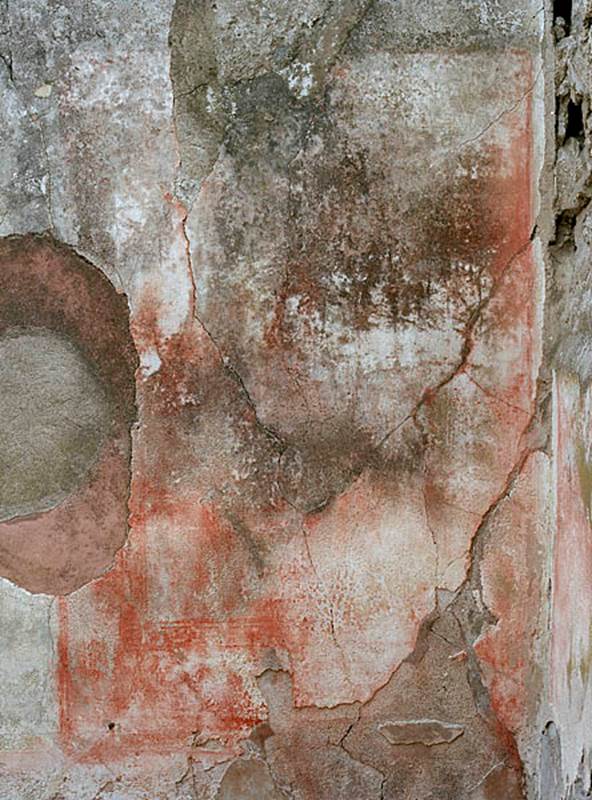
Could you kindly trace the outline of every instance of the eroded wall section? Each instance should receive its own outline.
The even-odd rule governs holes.
[[[553,227],[551,238],[548,310],[548,361],[553,370],[552,395],[553,420],[552,447],[554,455],[552,521],[553,541],[549,587],[551,596],[550,645],[546,668],[547,684],[543,722],[547,724],[540,764],[540,798],[564,797],[575,800],[589,796],[591,789],[591,755],[590,726],[592,715],[590,672],[592,643],[590,585],[592,573],[590,469],[590,205],[590,25],[592,21],[592,6],[583,0],[555,4],[551,35],[554,54],[555,145]]]

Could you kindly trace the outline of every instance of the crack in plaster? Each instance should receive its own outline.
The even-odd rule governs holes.
[[[501,767],[507,767],[507,760],[502,760],[493,765],[483,776],[479,781],[468,789],[469,792],[474,792],[484,784],[488,777]]]
[[[417,421],[417,416],[422,407],[458,376],[465,373],[470,364],[469,360],[474,346],[474,332],[483,314],[500,289],[504,278],[516,260],[522,256],[531,244],[536,234],[536,225],[529,238],[508,260],[488,294],[478,303],[471,313],[463,331],[463,346],[458,364],[434,387],[429,387],[424,390],[419,400],[410,412],[386,433],[373,449],[369,450],[367,458],[363,460],[359,468],[352,470],[348,484],[338,492],[325,496],[314,508],[304,511],[291,502],[284,494],[280,492],[282,499],[300,513],[313,514],[325,509],[329,504],[347,492],[351,486],[367,468],[372,459],[409,420]],[[225,369],[239,385],[247,402],[253,413],[258,427],[281,448],[279,461],[288,444],[281,436],[262,421],[242,376],[225,355],[221,345],[206,327],[195,311],[194,316],[216,349]],[[529,413],[521,408],[514,408],[524,414]],[[189,267],[191,270],[191,256],[188,250]],[[475,386],[484,391],[475,380]],[[192,278],[193,289],[195,293],[195,282]]]
[[[425,403],[467,369],[474,344],[473,333],[483,313],[497,292],[505,275],[515,260],[525,252],[534,236],[535,230],[530,239],[509,259],[490,292],[479,303],[470,315],[463,332],[464,341],[459,362],[451,372],[435,387],[426,389],[411,413],[385,434],[375,449],[381,449],[395,433],[410,420],[416,420],[419,411]],[[280,435],[261,420],[255,404],[242,376],[225,354],[222,346],[211,333],[197,313],[196,290],[187,225],[188,212],[185,208],[182,226],[186,246],[188,270],[192,289],[192,316],[214,346],[224,369],[238,386],[245,401],[252,411],[258,428],[283,451],[288,445]],[[521,473],[528,458],[534,450],[526,447],[511,469],[501,490],[484,514],[472,539],[469,551],[471,559],[467,577],[456,593],[457,598],[478,575],[478,541],[483,535],[489,521],[504,500],[511,495],[512,490]],[[513,106],[503,110],[475,136],[462,142],[459,149],[478,140],[506,115],[512,112],[532,93],[541,74],[540,69],[532,84]],[[360,720],[362,710],[393,677],[399,668],[399,664],[384,683],[363,703],[356,701],[339,705],[357,707],[357,719],[351,723],[337,744],[353,759],[346,746],[346,740]],[[346,32],[334,56],[333,63],[337,60],[357,27],[361,24],[375,2],[371,0],[365,6],[360,16]],[[309,562],[319,584],[327,596],[311,554],[306,527],[302,526],[302,532]],[[331,635],[343,658],[335,630],[333,609],[330,605],[330,621]],[[202,183],[212,174],[223,152],[225,132],[217,156]],[[492,767],[473,789],[478,788],[492,772],[505,762],[500,762]],[[342,492],[326,497],[319,507],[324,507]],[[471,644],[466,642],[476,670],[478,666]],[[387,778],[383,775],[379,796],[384,796]],[[525,410],[506,402],[507,406],[524,414],[529,414]],[[455,617],[462,636],[466,640],[462,622]],[[366,467],[367,463],[359,471],[352,473],[352,483]],[[532,424],[535,414],[533,414],[523,432],[523,437]],[[470,375],[474,384],[486,394],[490,394]],[[192,767],[191,759],[181,781],[185,779]],[[436,536],[430,527],[430,531],[437,552]],[[439,634],[430,630],[435,635],[453,645]],[[482,601],[482,590],[479,579],[479,591]],[[190,91],[197,91],[198,85]],[[316,705],[312,708],[324,708]]]
[[[342,749],[351,760],[373,770],[375,772],[381,777],[381,783],[379,789],[381,798],[383,795],[384,788],[388,779],[384,772],[368,762],[361,759],[353,754],[346,744],[347,739],[356,726],[360,723],[362,710],[369,700],[365,703],[360,703],[357,712],[357,717],[349,726],[347,730],[339,742],[337,746]]]
[[[229,375],[238,386],[241,394],[252,412],[257,426],[273,443],[281,448],[280,456],[287,446],[285,440],[275,431],[261,420],[255,403],[252,398],[240,373],[224,353],[221,346],[197,313],[197,290],[191,254],[191,245],[187,230],[188,210],[181,202],[177,201],[182,210],[181,227],[185,248],[188,278],[190,282],[191,293],[190,310],[191,316],[198,324],[214,347],[225,372]]]
[[[325,71],[329,71],[339,59],[347,46],[356,30],[361,26],[378,0],[368,0],[362,7],[358,15],[351,24],[342,34],[341,41],[336,43],[335,51],[332,56],[324,66]],[[325,11],[321,18],[325,19],[336,3],[331,3],[329,8]]]
[[[495,116],[479,133],[474,136],[462,141],[458,147],[458,151],[462,150],[464,147],[477,141],[502,119],[509,114],[513,113],[533,92],[539,80],[543,73],[543,67],[541,66],[531,84],[515,103],[511,106],[504,109]]]
[[[464,342],[458,364],[436,387],[426,389],[412,411],[381,439],[374,451],[381,449],[394,433],[410,420],[416,421],[420,409],[442,389],[449,384],[459,375],[464,373],[470,364],[469,359],[474,347],[474,332],[485,311],[498,292],[505,276],[515,262],[530,246],[536,234],[536,225],[529,238],[508,260],[488,294],[480,301],[470,314],[463,333]],[[187,261],[193,293],[192,306],[193,316],[214,346],[224,368],[238,385],[244,398],[252,411],[257,425],[269,438],[282,447],[278,460],[287,446],[286,442],[274,431],[264,424],[259,417],[256,406],[239,372],[224,354],[221,346],[202,321],[196,311],[196,287],[193,272],[189,239],[186,230],[187,212],[181,222],[186,244]],[[476,540],[501,503],[510,493],[521,473],[528,458],[535,450],[526,448],[510,471],[501,491],[483,515],[469,547],[470,565],[465,579],[454,595],[458,597],[471,580],[471,573],[477,561],[474,556]],[[308,558],[312,569],[329,605],[329,619],[331,636],[340,655],[346,679],[351,685],[351,679],[343,651],[336,634],[334,620],[334,610],[312,558],[305,525],[302,530]],[[354,473],[348,486],[340,492],[325,498],[309,515],[323,509],[331,502],[346,492],[369,464],[365,463]],[[399,668],[400,663],[388,677],[362,705],[366,705],[379,690],[387,685]],[[471,645],[467,644],[468,655],[474,669],[479,670],[478,663]],[[436,570],[438,570],[439,552],[435,532],[429,527],[430,533],[436,549]],[[532,425],[537,413],[536,407],[519,439],[523,438]],[[296,510],[302,512],[282,494],[283,499]],[[524,409],[506,404],[524,414],[528,413]],[[482,588],[479,580],[479,594],[483,606]],[[433,624],[432,613],[425,619]],[[440,573],[436,571],[435,587]],[[475,380],[475,385],[487,394]],[[413,656],[415,648],[405,660]],[[321,704],[314,708],[324,708]],[[480,680],[484,692],[485,688]]]

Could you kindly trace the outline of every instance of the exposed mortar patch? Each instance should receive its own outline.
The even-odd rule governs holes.
[[[105,437],[109,431],[111,414],[107,395],[90,366],[70,342],[57,334],[40,328],[10,329],[0,339],[0,454],[0,521],[41,512],[56,505],[77,488],[96,458]]]

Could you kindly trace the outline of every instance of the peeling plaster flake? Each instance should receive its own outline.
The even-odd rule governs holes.
[[[391,744],[400,745],[422,744],[426,746],[431,746],[451,743],[464,733],[464,729],[462,725],[434,720],[407,720],[409,721],[383,722],[379,727],[380,732]]]
[[[0,573],[28,590],[56,595],[72,592],[109,568],[127,533],[127,497],[129,489],[129,427],[135,415],[134,397],[137,362],[130,338],[127,302],[97,269],[68,248],[45,236],[15,236],[0,240],[0,316],[5,326],[3,363],[6,400],[11,411],[3,415],[6,459],[2,491],[6,521],[0,524]],[[27,392],[19,388],[23,381],[29,386]]]

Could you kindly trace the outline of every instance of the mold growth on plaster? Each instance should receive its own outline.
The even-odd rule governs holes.
[[[360,30],[379,26],[378,4],[356,3],[356,22],[343,48],[320,59],[313,92],[296,98],[274,56],[241,63],[240,79],[234,79],[232,53],[215,45],[217,38],[233,35],[231,19],[182,1],[176,4],[171,31],[171,69],[183,188],[193,187],[187,225],[196,290],[196,314],[252,398],[261,422],[287,445],[280,458],[279,486],[285,501],[304,513],[319,510],[352,484],[387,439],[392,460],[378,459],[383,472],[398,473],[403,462],[420,473],[423,444],[414,432],[411,448],[389,434],[408,416],[428,387],[439,387],[468,350],[468,336],[498,278],[529,243],[529,191],[517,191],[517,181],[526,188],[529,177],[517,173],[527,163],[528,123],[519,102],[524,81],[532,79],[526,59],[514,59],[511,70],[498,63],[499,83],[511,84],[515,112],[502,118],[515,144],[502,158],[503,138],[483,113],[491,88],[465,85],[466,75],[486,73],[483,66],[430,56],[430,67],[441,72],[441,85],[452,87],[449,98],[425,98],[416,57],[369,56]],[[462,104],[465,116],[449,136],[459,150],[433,164],[440,125],[414,139],[403,114],[392,116],[383,110],[406,99],[417,115],[426,115],[428,105]],[[383,127],[395,141],[415,141],[407,159],[384,141]],[[322,15],[314,27],[314,36],[333,41],[333,27]],[[381,46],[392,44],[390,28]],[[383,120],[369,127],[365,118]],[[307,61],[298,49],[297,64]],[[416,357],[418,369],[407,369]],[[473,103],[480,91],[484,102]]]
[[[35,236],[14,237],[0,240],[0,378],[3,388],[0,404],[0,443],[2,455],[0,478],[0,575],[31,591],[57,595],[70,592],[106,571],[127,535],[127,499],[129,491],[130,429],[135,419],[135,372],[138,360],[130,337],[127,303],[98,269],[50,238]]]

